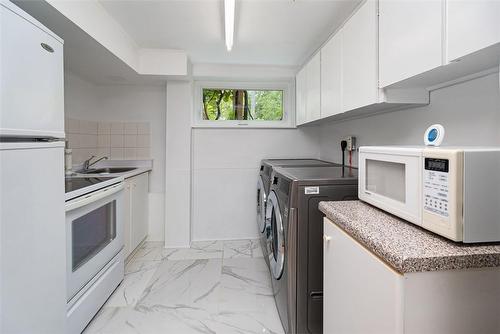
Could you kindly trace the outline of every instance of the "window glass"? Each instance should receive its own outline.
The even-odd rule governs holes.
[[[113,201],[86,214],[76,219],[72,223],[72,268],[73,272],[89,260],[116,238],[116,201]]]
[[[259,90],[251,89],[203,88],[202,101],[203,106],[202,111],[202,119],[214,121],[232,120],[263,121],[282,121],[284,113],[283,101],[284,95],[284,90]]]

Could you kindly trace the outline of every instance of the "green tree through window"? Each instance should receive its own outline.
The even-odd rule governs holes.
[[[269,121],[279,121],[283,120],[283,90],[254,90],[232,89],[207,89],[203,88],[203,120],[246,120]]]

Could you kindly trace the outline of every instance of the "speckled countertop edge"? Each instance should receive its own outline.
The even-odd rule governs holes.
[[[335,202],[320,202],[319,209],[332,221],[365,247],[402,274],[406,273],[415,272],[496,267],[500,267],[500,243],[492,244],[469,244],[455,243],[398,218],[361,201],[339,201]]]

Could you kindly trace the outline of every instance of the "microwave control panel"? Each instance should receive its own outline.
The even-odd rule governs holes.
[[[449,160],[445,159],[425,158],[424,164],[423,183],[423,205],[425,210],[445,218],[449,217]]]

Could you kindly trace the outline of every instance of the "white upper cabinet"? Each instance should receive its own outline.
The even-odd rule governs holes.
[[[306,66],[307,82],[306,114],[306,120],[307,122],[315,120],[321,118],[321,102],[320,98],[321,72],[321,58],[320,53],[317,53],[309,62]]]
[[[296,78],[296,120],[298,126],[306,122],[307,95],[307,77],[306,68],[304,67],[297,73]]]
[[[442,13],[443,1],[439,0],[424,1],[406,0],[379,0],[379,57],[380,75],[379,79],[380,87],[385,87],[435,68],[441,66],[443,62],[443,17]],[[466,34],[459,36],[463,38]]]
[[[378,29],[377,24],[377,3],[373,0],[368,0],[346,23],[342,29],[342,54],[341,52],[343,73],[342,78],[342,99],[343,111],[347,111],[379,102],[378,101],[378,62],[377,33]]]
[[[456,60],[464,56],[472,53],[494,44],[500,43],[500,1],[496,0],[447,0],[447,17],[448,59],[450,61]]]
[[[342,41],[342,36],[341,32],[337,32],[321,50],[321,117],[326,117],[338,114],[342,112]]]
[[[296,119],[297,125],[299,125],[319,119],[321,115],[321,56],[319,52],[296,74]]]
[[[338,119],[381,111],[391,108],[405,108],[429,104],[429,89],[448,83],[456,82],[498,67],[500,56],[500,0],[366,0],[360,4],[356,11],[297,75],[297,125],[324,118]],[[451,65],[456,60],[461,60]]]

